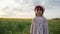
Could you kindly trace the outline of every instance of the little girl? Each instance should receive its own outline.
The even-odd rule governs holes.
[[[48,34],[48,25],[47,20],[43,17],[44,9],[42,6],[36,6],[34,9],[34,10],[36,17],[32,19],[32,22],[30,30],[30,34]]]

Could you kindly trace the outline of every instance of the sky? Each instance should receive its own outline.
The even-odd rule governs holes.
[[[34,7],[38,5],[41,5],[45,7],[44,17],[46,17],[48,19],[56,18],[60,18],[60,0],[0,0],[0,18],[31,18],[35,17],[34,11]]]

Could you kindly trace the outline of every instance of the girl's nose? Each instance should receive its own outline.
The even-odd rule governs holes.
[[[40,13],[40,11],[36,11],[39,13]]]

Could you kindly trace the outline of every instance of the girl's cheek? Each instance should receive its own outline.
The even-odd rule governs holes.
[[[35,11],[35,15],[37,12],[38,11]]]

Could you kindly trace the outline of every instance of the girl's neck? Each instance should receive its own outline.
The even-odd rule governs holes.
[[[35,16],[38,17],[44,17],[42,16]]]
[[[35,17],[43,17],[43,15],[34,14],[37,16]]]

